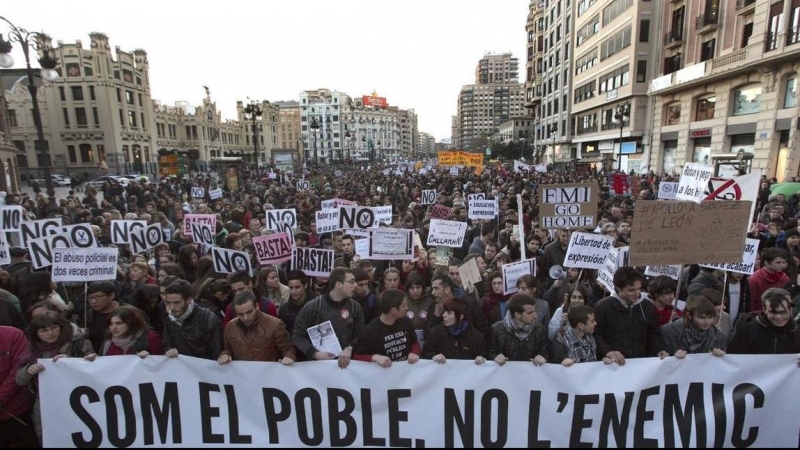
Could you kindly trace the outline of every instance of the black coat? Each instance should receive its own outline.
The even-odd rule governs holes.
[[[550,350],[550,344],[547,338],[547,329],[543,327],[537,322],[535,327],[529,336],[525,339],[521,340],[506,330],[503,320],[492,325],[492,338],[489,347],[488,355],[489,359],[494,359],[497,355],[502,354],[510,361],[529,361],[539,355],[549,361],[551,359]]]
[[[654,305],[649,301],[643,300],[631,307],[624,306],[620,300],[615,297],[606,297],[598,302],[594,312],[597,325],[594,335],[597,341],[598,351],[598,357],[602,357],[611,351],[620,351],[625,358],[655,357],[663,348],[663,344]]]
[[[423,358],[430,359],[439,354],[443,355],[448,359],[473,360],[479,356],[486,356],[487,349],[487,345],[483,335],[474,328],[471,324],[458,336],[453,336],[447,329],[444,324],[440,324],[431,330],[423,347]]]
[[[199,358],[216,360],[223,349],[222,326],[218,317],[211,311],[198,305],[184,321],[182,327],[168,318],[164,327],[163,341],[165,352],[173,348],[177,349],[180,354]]]
[[[785,327],[777,328],[770,323],[763,313],[754,319],[741,325],[734,335],[732,340],[728,346],[727,352],[731,354],[789,354],[800,353],[800,330],[797,323],[793,318]]]

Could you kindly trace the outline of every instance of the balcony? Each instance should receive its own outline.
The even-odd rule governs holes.
[[[696,20],[696,32],[701,34],[717,30],[718,18],[718,13],[715,11],[709,11],[699,15]]]
[[[671,30],[665,34],[664,39],[664,48],[670,49],[682,46],[683,41],[682,30]]]
[[[778,46],[778,33],[772,32],[767,32],[764,43],[765,47],[765,52],[768,52],[776,50]]]
[[[800,42],[800,27],[795,27],[787,29],[786,45],[792,45]]]
[[[584,128],[579,128],[577,129],[577,133],[578,135],[585,134],[593,133],[597,132],[597,126],[595,125],[596,126],[592,126]]]
[[[736,5],[736,10],[737,14],[741,14],[755,10],[756,0],[737,0]]]

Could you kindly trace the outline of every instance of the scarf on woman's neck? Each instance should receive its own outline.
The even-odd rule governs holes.
[[[490,312],[498,303],[507,301],[510,297],[510,295],[505,295],[501,293],[495,293],[492,291],[487,294],[487,301],[483,305],[483,311],[485,315],[489,315]]]
[[[169,319],[175,323],[179,326],[183,326],[183,323],[194,310],[196,308],[196,304],[193,300],[188,303],[187,310],[179,317],[174,317],[171,312],[169,315]]]
[[[456,325],[447,327],[448,330],[451,335],[457,337],[461,335],[467,328],[469,325],[469,321],[465,319],[464,318],[459,325]]]
[[[134,334],[130,334],[124,337],[114,337],[112,336],[111,340],[114,344],[125,352],[129,350],[143,334],[144,332],[140,330],[140,331]]]
[[[522,341],[528,338],[529,335],[533,332],[536,322],[530,325],[524,324],[520,326],[516,323],[510,310],[507,310],[505,316],[503,320],[505,329],[510,333],[514,334],[518,339]]]

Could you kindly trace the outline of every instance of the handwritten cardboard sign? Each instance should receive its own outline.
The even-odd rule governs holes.
[[[640,201],[636,203],[634,215],[634,225],[631,235],[631,264],[635,266],[689,264],[734,263],[741,262],[744,249],[746,236],[744,228],[749,220],[751,201],[705,201],[701,203],[682,201]]]
[[[572,229],[592,229],[596,227],[599,197],[599,189],[596,183],[586,184],[552,184],[539,186],[540,222],[543,226],[549,229],[563,228]]]

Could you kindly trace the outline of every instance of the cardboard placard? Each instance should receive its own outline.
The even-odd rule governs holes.
[[[439,204],[435,204],[432,209],[431,214],[431,218],[445,219],[449,219],[452,215],[453,208],[449,207]]]
[[[339,209],[327,209],[329,210],[315,211],[316,227],[316,233],[319,234],[331,232],[335,231],[339,229]]]
[[[435,204],[437,196],[436,194],[436,190],[423,190],[422,193],[421,200],[421,205]]]
[[[185,214],[184,217],[183,227],[182,231],[182,235],[187,236],[191,236],[192,231],[191,228],[191,224],[196,222],[205,223],[209,224],[213,230],[216,230],[216,214]]]
[[[22,220],[22,206],[14,205],[10,206],[0,206],[0,231],[18,231]]]
[[[28,248],[29,241],[45,236],[60,233],[63,225],[62,219],[61,217],[52,218],[32,221],[24,221],[20,223],[19,235],[20,237],[21,247]]]
[[[252,268],[248,253],[234,250],[216,247],[212,247],[211,253],[214,266],[214,270],[218,273],[230,274],[240,271],[246,271],[252,275]]]
[[[599,189],[596,182],[584,184],[552,184],[539,186],[539,196],[540,208],[539,212],[540,224],[544,227],[550,229],[564,228],[571,229],[594,229],[597,225],[597,219],[599,196]]]
[[[458,267],[459,274],[464,287],[473,286],[477,283],[483,280],[482,279],[477,263],[477,258],[473,258]]]
[[[129,242],[131,253],[136,254],[147,251],[153,248],[157,245],[164,242],[164,235],[160,224],[153,224],[144,228],[140,228],[132,231],[130,234],[130,242]]]
[[[192,198],[203,198],[205,195],[205,188],[201,187],[192,187],[191,190],[191,194]]]
[[[110,223],[111,242],[115,244],[129,244],[130,238],[130,233],[135,230],[146,227],[148,223],[144,220],[112,220]]]
[[[631,247],[631,264],[636,266],[688,264],[735,263],[742,261],[742,253],[745,248],[745,229],[749,222],[751,201],[710,201],[699,203],[680,201],[647,201],[639,200],[635,206]]]
[[[499,212],[498,202],[496,198],[491,200],[470,200],[468,208],[468,219],[476,219],[493,220]]]
[[[296,209],[292,208],[290,209],[276,209],[266,210],[265,213],[267,221],[266,229],[274,231],[282,231],[282,229],[279,225],[279,222],[286,222],[290,224],[292,229],[297,229],[297,224]]]
[[[613,281],[613,277],[617,269],[625,266],[625,262],[629,251],[629,247],[625,247],[621,248],[610,248],[603,266],[598,272],[598,282],[609,292],[614,293],[615,289]]]
[[[211,200],[214,200],[222,197],[223,193],[222,189],[221,188],[217,188],[209,191],[209,196]]]

